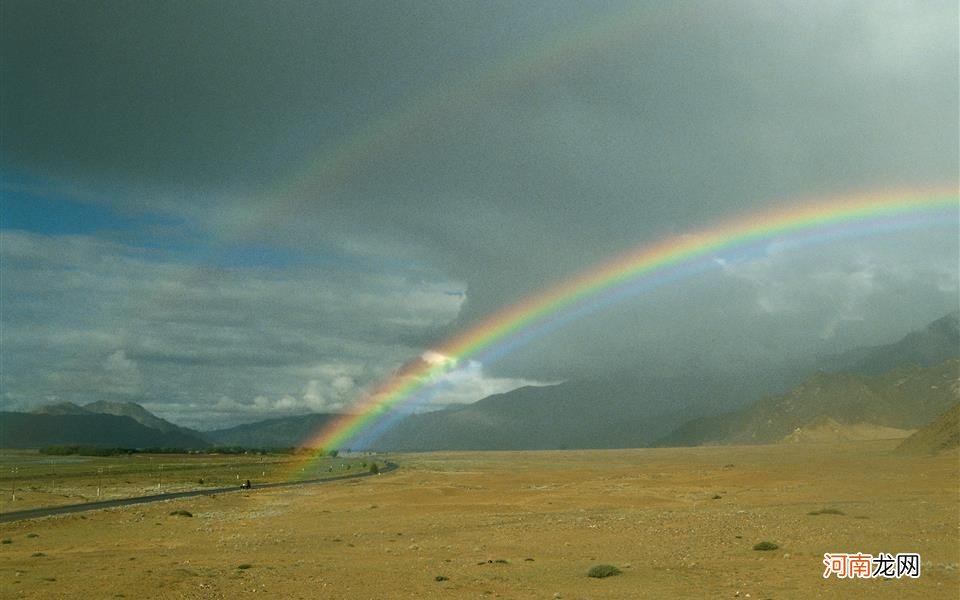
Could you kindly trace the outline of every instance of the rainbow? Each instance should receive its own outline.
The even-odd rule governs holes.
[[[373,116],[348,134],[333,140],[291,170],[268,192],[260,195],[243,207],[243,219],[237,218],[238,235],[249,235],[245,228],[262,230],[283,219],[302,213],[305,205],[320,198],[325,202],[380,153],[394,152],[409,145],[412,140],[429,140],[438,134],[439,123],[451,118],[466,119],[475,108],[491,101],[505,90],[510,90],[541,75],[554,73],[578,58],[631,42],[648,42],[649,32],[665,28],[676,22],[685,23],[695,18],[695,11],[688,7],[675,7],[643,3],[628,3],[622,9],[598,11],[592,19],[563,27],[512,52],[483,63],[463,76],[409,96],[382,114]]]
[[[800,246],[853,236],[937,224],[957,226],[960,197],[955,186],[946,190],[873,193],[805,202],[743,216],[683,235],[668,238],[631,250],[586,270],[542,292],[497,312],[434,348],[431,354],[443,359],[419,362],[397,373],[383,382],[357,404],[354,412],[326,425],[306,445],[313,448],[340,448],[404,403],[410,401],[465,358],[497,358],[536,337],[644,289],[692,276],[724,263],[728,256],[748,257],[767,250],[770,244]]]

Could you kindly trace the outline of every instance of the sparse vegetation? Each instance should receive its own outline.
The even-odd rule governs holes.
[[[769,541],[761,541],[753,546],[753,550],[758,551],[770,551],[778,549],[779,547],[777,544]]]
[[[268,447],[220,446],[199,449],[174,447],[158,447],[136,448],[113,447],[86,445],[58,445],[39,448],[41,454],[56,456],[67,456],[71,455],[105,457],[138,454],[192,454],[245,455],[289,454],[299,453],[301,449],[290,447]],[[329,456],[336,457],[336,451],[332,451]]]
[[[192,513],[186,510],[181,509],[179,510],[175,510],[169,513],[171,515],[169,516],[174,516],[193,517]]]
[[[253,565],[248,563],[245,563],[238,565],[237,569],[242,570],[246,570],[251,569]]]
[[[294,479],[314,479],[358,471],[362,459],[369,468],[371,457],[322,457],[304,469],[292,470],[291,464],[300,460],[291,454],[258,455],[230,453],[148,454],[140,452],[88,457],[64,452],[56,454],[42,454],[35,450],[13,450],[6,452],[0,461],[0,487],[16,492],[15,502],[9,505],[9,510],[21,510],[96,500],[103,500],[160,493],[236,486],[247,479],[261,483],[269,483],[290,479],[291,472],[296,472]],[[340,464],[353,466],[353,470],[339,469]],[[330,464],[335,464],[339,468],[328,471]]]
[[[66,563],[79,547],[96,549],[82,567],[109,573],[110,594],[124,592],[129,599],[176,589],[199,596],[389,598],[400,588],[409,597],[428,597],[446,592],[479,598],[522,597],[532,589],[545,600],[560,592],[563,598],[717,596],[753,600],[778,596],[761,588],[781,586],[795,597],[814,597],[823,584],[820,572],[794,568],[811,557],[808,549],[831,536],[829,524],[851,523],[865,548],[906,547],[915,531],[926,528],[923,552],[935,562],[954,562],[955,531],[930,525],[952,521],[952,505],[937,501],[956,487],[957,475],[952,457],[905,457],[889,461],[890,478],[871,477],[869,468],[890,455],[893,440],[878,444],[677,449],[570,452],[560,461],[555,453],[452,453],[442,456],[447,472],[435,471],[436,455],[410,454],[399,459],[407,473],[315,488],[319,494],[292,494],[286,489],[266,490],[253,502],[236,493],[84,514],[22,522],[0,533],[14,544],[0,547],[0,554],[9,560],[5,584],[30,596],[81,594],[90,581]],[[872,523],[898,522],[899,535],[882,526],[856,528],[852,521],[867,505],[847,503],[851,480],[870,502]],[[937,598],[937,586],[957,573],[925,565],[924,577],[909,583],[921,595]],[[56,470],[95,465],[149,460],[137,456],[55,462]],[[706,483],[703,473],[710,463],[737,462],[738,470]],[[384,464],[384,455],[341,456],[322,465],[353,461],[355,474],[363,461]],[[833,508],[849,511],[844,518],[805,519],[807,512]],[[588,569],[599,564],[613,565],[622,573],[601,578],[587,577]],[[648,476],[661,494],[648,503],[636,496]],[[773,551],[753,551],[753,546],[764,539],[782,546]],[[904,502],[929,501],[923,511],[903,511]],[[736,576],[718,583],[725,573],[753,571],[757,579]],[[167,515],[176,509],[195,511],[193,519]],[[817,482],[799,492],[783,482]],[[193,471],[182,480],[192,482],[209,472]],[[892,478],[903,480],[900,488],[887,488]],[[57,584],[41,581],[47,575],[57,577]],[[644,557],[656,553],[656,568]],[[30,480],[19,486],[27,497]],[[47,559],[29,557],[41,549]],[[221,457],[235,465],[240,457]],[[554,484],[534,490],[529,484]],[[482,526],[464,530],[463,522]],[[26,538],[33,531],[43,540]]]
[[[593,578],[604,578],[621,574],[621,570],[615,566],[607,564],[600,564],[591,567],[587,573],[587,576]]]
[[[1,540],[0,539],[0,544],[10,544],[12,543],[12,539],[8,538],[6,538]]]
[[[438,582],[447,581],[450,579],[449,578],[443,575],[438,575],[433,579]]]

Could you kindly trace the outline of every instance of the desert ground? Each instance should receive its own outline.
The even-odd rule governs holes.
[[[306,455],[276,454],[138,454],[101,457],[89,456],[51,456],[28,450],[0,450],[0,510],[5,512],[184,491],[234,487],[247,480],[257,484],[298,479],[312,479],[346,475],[366,469],[376,458],[361,454],[305,460]]]
[[[852,598],[957,598],[960,591],[960,453],[953,451],[934,456],[900,456],[891,452],[897,440],[826,444],[591,451],[435,453],[390,456],[402,467],[393,473],[358,480],[224,494],[3,524],[0,551],[0,598],[286,598],[375,599],[398,598]],[[922,568],[920,579],[823,579],[823,552],[920,552]],[[600,579],[586,577],[589,567],[602,563],[616,565],[623,574]],[[763,540],[776,543],[776,551],[756,551],[752,547]]]

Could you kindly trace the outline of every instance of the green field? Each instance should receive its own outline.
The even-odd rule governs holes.
[[[253,484],[343,475],[364,470],[374,461],[383,464],[383,457],[355,455],[323,458],[309,463],[304,455],[276,454],[228,454],[136,454],[105,457],[44,455],[35,450],[0,450],[0,511],[4,512],[101,500],[148,495],[158,493],[235,486],[249,479]]]

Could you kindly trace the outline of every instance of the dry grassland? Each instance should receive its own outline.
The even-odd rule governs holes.
[[[0,549],[0,598],[324,598],[353,600],[391,598],[754,598],[957,598],[960,591],[960,454],[955,451],[932,457],[905,457],[890,453],[897,440],[836,444],[639,450],[421,454],[394,457],[402,469],[377,477],[327,484],[227,494],[4,524]],[[824,580],[823,552],[857,552],[919,552],[924,562],[920,579]],[[619,566],[623,574],[602,579],[586,578],[587,569],[600,562]],[[759,552],[751,548],[762,540],[779,544],[777,551]],[[192,517],[170,515],[175,510],[190,511]]]

